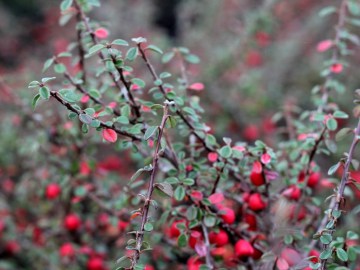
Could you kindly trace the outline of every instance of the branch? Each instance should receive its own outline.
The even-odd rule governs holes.
[[[332,52],[333,52],[332,57],[332,62],[338,62],[340,51],[339,53],[339,49],[338,45],[341,40],[341,34],[343,30],[342,28],[344,28],[347,11],[347,0],[343,0],[340,7],[339,11],[338,20],[336,27],[335,26],[336,32],[334,42],[335,45]],[[321,88],[323,93],[321,98],[322,102],[320,106],[318,108],[318,112],[323,112],[324,108],[328,101],[330,88],[326,86],[332,78],[332,73],[330,72],[326,77],[326,79],[324,83]]]
[[[68,102],[64,100],[58,92],[54,91],[50,91],[50,95],[63,105],[69,110],[77,114],[77,115],[84,114],[86,113],[82,110],[79,110],[72,105]],[[101,121],[100,122],[100,127],[113,130],[118,134],[123,136],[128,137],[135,141],[141,141],[141,138],[138,137],[125,131],[123,131],[117,128],[113,125],[109,125]],[[94,120],[96,119],[92,117],[93,121]]]
[[[329,232],[332,236],[336,229],[337,219],[337,218],[332,215],[333,212],[339,210],[341,202],[343,201],[344,190],[346,186],[348,180],[349,174],[350,165],[352,161],[354,152],[357,144],[359,142],[360,134],[360,121],[359,119],[358,123],[350,149],[348,155],[345,165],[345,166],[339,186],[336,195],[333,199],[336,202],[334,203],[331,202],[331,206],[329,214],[329,216],[326,223],[323,224],[327,224],[330,220],[334,220],[334,224]],[[324,270],[327,259],[323,259],[325,260],[321,260],[321,265],[320,270]],[[323,252],[329,245],[329,244],[327,245],[323,245]]]
[[[200,137],[200,136],[196,131],[194,127],[191,123],[185,116],[179,108],[176,108],[176,113],[183,121],[188,127],[190,130],[201,143],[208,152],[210,152],[214,151],[212,148],[208,147],[204,139]],[[146,64],[146,65],[150,72],[154,80],[155,81],[159,80],[159,77],[156,72],[153,66],[150,62],[145,52],[141,46],[141,43],[138,43],[137,45],[140,53],[142,57]],[[166,97],[166,92],[163,83],[161,83],[158,87],[162,94]],[[169,101],[173,101],[172,99],[168,99]]]
[[[86,89],[80,84],[76,83],[72,76],[66,71],[64,72],[64,77],[79,91],[84,94],[90,96],[88,97],[92,100],[97,104],[99,104],[103,106],[104,107],[106,107],[106,104],[101,100],[90,95]],[[113,110],[115,115],[118,116],[122,115],[121,114],[118,110],[119,109],[114,108]],[[55,57],[54,62],[55,64],[59,64],[58,60]]]
[[[210,269],[214,269],[213,263],[212,262],[212,258],[210,252],[210,245],[208,233],[207,229],[204,223],[204,221],[201,222],[201,223],[204,236],[205,242],[206,251],[206,255],[205,260],[206,258],[206,264],[209,270]]]
[[[158,167],[158,163],[160,155],[160,151],[161,141],[163,134],[167,118],[169,117],[168,110],[168,105],[170,105],[165,102],[163,115],[161,123],[158,129],[159,130],[156,147],[153,155],[152,170],[146,196],[145,198],[145,202],[142,209],[142,217],[140,229],[136,234],[136,239],[135,252],[132,258],[132,265],[130,269],[135,269],[135,267],[140,258],[141,248],[143,243],[143,239],[145,231],[144,228],[148,218],[149,211],[151,198],[155,185],[155,178]]]

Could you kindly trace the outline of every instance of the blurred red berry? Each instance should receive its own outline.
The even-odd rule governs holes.
[[[74,231],[78,229],[81,225],[81,221],[77,214],[70,214],[65,217],[64,224],[65,228],[70,231]]]
[[[46,198],[50,200],[55,199],[61,194],[61,186],[56,183],[51,183],[47,185],[45,192]]]
[[[237,241],[235,245],[235,253],[237,257],[245,257],[252,256],[254,253],[254,249],[252,245],[247,241],[242,239],[241,239]]]
[[[64,243],[60,248],[59,252],[61,257],[73,257],[75,254],[75,250],[72,243]]]
[[[261,195],[259,193],[255,193],[250,195],[248,203],[249,204],[249,208],[254,211],[260,211],[266,208],[267,204],[263,201]]]

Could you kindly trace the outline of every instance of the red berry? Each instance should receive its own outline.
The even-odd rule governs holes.
[[[211,232],[209,235],[209,240],[211,244],[215,244],[215,245],[220,247],[225,245],[229,242],[229,238],[227,233],[223,230],[219,230],[219,232],[217,233],[215,232]]]
[[[242,239],[238,241],[237,241],[235,245],[235,253],[237,257],[242,257],[251,256],[254,254],[254,250],[253,246],[247,241]]]
[[[89,258],[89,259],[87,263],[87,270],[104,270],[103,260],[101,258],[97,257],[93,257]]]
[[[66,229],[70,231],[74,231],[78,229],[81,225],[81,221],[79,217],[75,214],[70,214],[65,217],[64,225]]]
[[[61,191],[61,187],[56,183],[49,183],[51,184],[47,185],[45,192],[46,198],[50,200],[57,198],[60,195]]]
[[[196,257],[190,257],[187,262],[187,270],[199,270],[201,265],[202,265],[202,262]]]
[[[152,266],[150,265],[145,265],[144,270],[154,270],[156,269]]]
[[[220,209],[221,213],[220,212],[220,217],[223,219],[224,223],[228,224],[232,224],[234,223],[236,218],[234,210],[231,210],[233,209],[226,207],[224,207]]]
[[[256,231],[257,229],[257,223],[256,216],[251,214],[246,213],[244,216],[244,222],[249,225],[248,230],[251,231]]]
[[[19,252],[20,252],[21,248],[20,244],[16,241],[15,240],[12,240],[8,241],[5,245],[5,251],[9,253],[11,255],[13,255]]]
[[[181,233],[179,229],[177,228],[177,224],[182,223],[186,224],[184,223],[187,221],[183,220],[178,220],[180,221],[174,221],[171,226],[169,232],[169,236],[170,238],[174,238],[178,237]]]
[[[75,254],[75,250],[72,244],[73,243],[64,243],[60,248],[59,252],[61,257],[73,257]]]
[[[265,184],[265,180],[262,174],[263,173],[258,173],[254,171],[252,171],[250,175],[250,179],[253,185],[257,186],[261,186],[261,185]]]
[[[291,185],[290,187],[286,189],[283,193],[283,195],[290,199],[298,201],[301,196],[301,190],[298,186],[294,185]]]
[[[311,258],[310,261],[314,263],[318,263],[319,261],[319,255],[320,255],[319,251],[312,249],[309,253],[309,257],[315,256],[313,257],[315,258]]]
[[[267,204],[263,201],[261,195],[259,193],[255,193],[250,195],[248,205],[249,203],[249,208],[254,211],[260,211],[266,208]]]
[[[312,188],[316,186],[320,180],[321,179],[321,175],[320,172],[316,172],[311,174],[310,175],[310,176],[308,180],[307,185]]]

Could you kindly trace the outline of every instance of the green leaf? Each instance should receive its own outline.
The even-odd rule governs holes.
[[[337,170],[340,166],[342,164],[339,162],[329,168],[328,173],[328,175],[333,175]]]
[[[170,125],[171,128],[175,128],[177,123],[176,119],[174,118],[176,117],[170,116],[167,118],[167,122],[166,123]]]
[[[121,115],[128,117],[130,116],[130,114],[131,110],[129,105],[127,104],[126,104],[121,108],[120,112],[121,110]]]
[[[136,58],[138,54],[138,49],[137,47],[133,47],[129,49],[126,54],[126,59],[130,61],[134,61]]]
[[[40,98],[40,94],[36,94],[38,95],[35,95],[33,99],[31,104],[34,111],[34,109],[35,109]]]
[[[144,140],[148,140],[155,132],[158,128],[158,126],[149,126],[146,131],[144,135]]]
[[[349,118],[349,115],[346,113],[342,111],[335,111],[333,115],[334,118],[346,119]]]
[[[348,255],[345,250],[341,248],[337,248],[336,250],[336,254],[337,256],[340,260],[345,262],[348,261]]]
[[[340,141],[341,140],[347,135],[352,133],[353,131],[353,129],[349,128],[344,128],[340,129],[337,133],[335,137],[336,141]]]
[[[90,122],[90,126],[96,128],[100,127],[100,121],[96,119],[92,119],[91,124]]]
[[[186,247],[187,243],[187,238],[185,234],[182,234],[178,237],[177,242],[178,246],[181,247]]]
[[[191,186],[195,184],[195,183],[194,179],[188,178],[186,178],[181,181],[184,185]]]
[[[294,240],[292,235],[288,234],[286,236],[285,234],[284,241],[284,242],[286,245],[290,245],[293,241]]]
[[[49,58],[51,59],[46,60],[44,64],[44,66],[42,72],[45,72],[54,62],[54,58]]]
[[[326,124],[327,128],[331,131],[333,131],[337,129],[337,121],[333,118],[329,118],[326,122]]]
[[[232,151],[231,147],[229,145],[225,145],[227,146],[223,146],[219,151],[219,153],[223,158],[227,158],[226,159],[231,157]]]
[[[321,17],[323,17],[331,14],[336,13],[337,9],[337,8],[333,6],[329,6],[327,7],[326,7],[320,10],[319,15]]]
[[[114,40],[111,44],[113,45],[126,46],[130,45],[128,43],[128,42],[122,39],[118,39]]]
[[[132,83],[137,85],[141,88],[143,88],[147,85],[146,84],[142,79],[138,78],[135,78],[131,79],[131,81]]]
[[[165,194],[170,197],[173,197],[174,193],[173,189],[171,184],[165,182],[163,183],[157,183],[154,187],[158,189]]]
[[[129,120],[128,117],[127,117],[123,115],[120,116],[115,119],[116,122],[123,124],[129,124]]]
[[[39,90],[39,93],[41,97],[41,98],[45,99],[49,99],[50,95],[50,91],[45,85],[43,88],[42,86]]]
[[[150,165],[148,166],[147,166],[143,168],[138,169],[133,175],[130,180],[128,184],[129,185],[135,180],[145,171],[151,171],[153,169],[151,165]]]
[[[153,230],[153,225],[150,223],[148,222],[144,224],[144,230],[149,232]]]
[[[162,57],[162,63],[167,63],[175,56],[175,52],[172,51],[170,52],[165,53]]]
[[[81,99],[81,95],[78,94],[71,90],[67,89],[63,89],[59,91],[59,92],[63,98],[67,101],[71,103],[77,102]]]
[[[154,45],[150,45],[144,49],[149,50],[151,50],[160,54],[163,54],[163,51],[161,49]]]
[[[60,74],[65,72],[66,70],[66,69],[65,65],[60,63],[61,64],[57,64],[54,66],[54,70],[55,72]]]
[[[132,42],[133,41],[138,44],[143,43],[147,41],[145,38],[141,37],[136,37],[138,38],[132,38]]]
[[[360,14],[360,6],[358,2],[357,4],[357,2],[353,0],[354,1],[347,1],[347,5],[349,10],[351,14],[355,16],[359,16]]]
[[[97,44],[93,46],[89,49],[87,56],[90,56],[98,52],[104,48],[105,48],[105,45],[101,44]]]
[[[352,246],[351,246],[347,248],[347,252],[349,261],[355,261],[357,257],[357,254],[355,250]]]
[[[197,56],[193,54],[189,54],[184,57],[187,62],[194,64],[198,64],[200,62],[200,58]]]
[[[57,55],[58,59],[60,57],[72,57],[72,54],[69,52],[63,52]]]
[[[90,89],[88,93],[91,97],[95,98],[99,98],[101,97],[101,93],[97,90],[93,88],[91,89]]]
[[[328,259],[331,255],[332,253],[332,249],[327,249],[322,252],[321,253],[319,257],[320,259],[324,260]]]
[[[207,215],[206,217],[205,215],[204,222],[206,226],[207,227],[211,227],[215,226],[216,221],[216,217],[212,215]]]
[[[92,118],[92,117],[86,114],[79,114],[79,119],[82,123],[90,125],[91,124],[93,119]]]
[[[56,77],[45,77],[47,78],[42,78],[42,83],[44,83],[44,84],[48,82],[49,81],[56,79]]]
[[[162,79],[163,79],[173,76],[168,72],[163,72],[158,76]]]
[[[63,0],[60,6],[60,8],[63,12],[64,11],[71,7],[71,6],[73,2],[73,0]]]
[[[183,186],[179,185],[175,190],[174,194],[174,198],[178,201],[180,201],[184,199],[185,195],[185,188]]]
[[[320,238],[321,243],[326,244],[330,244],[332,241],[332,236],[329,234],[323,234]]]
[[[31,81],[28,86],[28,88],[35,88],[39,86],[40,84],[40,82],[38,81]]]
[[[84,123],[82,126],[82,132],[84,133],[88,133],[88,125]]]
[[[197,210],[195,206],[193,204],[192,206],[188,208],[186,212],[186,216],[189,221],[195,220],[197,216]]]

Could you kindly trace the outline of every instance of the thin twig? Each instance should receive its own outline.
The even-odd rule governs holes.
[[[335,232],[337,221],[336,223],[337,219],[331,214],[335,211],[339,211],[340,205],[344,198],[343,197],[345,188],[348,180],[349,174],[350,165],[352,161],[354,152],[357,144],[359,142],[360,130],[360,121],[359,119],[357,127],[355,131],[354,137],[351,145],[349,151],[345,165],[340,183],[337,190],[336,197],[334,197],[335,202],[330,209],[330,211],[329,215],[325,224],[331,220],[334,220],[334,224],[329,233],[331,236]],[[321,265],[320,270],[324,270],[326,265],[327,259],[323,259],[322,261],[321,259]],[[326,248],[330,245],[323,245],[323,251],[327,249]]]
[[[207,264],[208,269],[214,269],[213,263],[212,262],[212,258],[210,252],[210,244],[209,240],[208,231],[205,225],[204,221],[202,221],[201,224],[205,242],[206,253],[205,257],[206,261],[206,266]]]
[[[155,185],[155,178],[158,167],[158,163],[160,156],[160,151],[161,141],[163,134],[167,118],[169,117],[168,110],[168,105],[166,102],[164,105],[164,110],[162,120],[160,125],[158,129],[159,131],[157,139],[156,147],[154,152],[152,166],[152,170],[150,178],[144,204],[142,210],[142,218],[140,228],[137,232],[136,237],[135,253],[132,258],[132,265],[130,269],[134,269],[140,257],[142,244],[143,244],[143,240],[145,231],[145,225],[148,220],[149,208],[150,208],[151,198]]]
[[[63,99],[58,92],[54,91],[50,91],[50,95],[63,105],[69,110],[77,114],[77,115],[84,114],[86,113],[82,110],[79,110],[72,105],[68,102]],[[100,124],[100,127],[114,130],[117,134],[128,137],[135,141],[140,141],[141,139],[136,136],[125,131],[123,131],[117,128],[113,125],[109,125],[99,120]],[[92,119],[94,119],[95,120],[96,119],[92,117]]]

